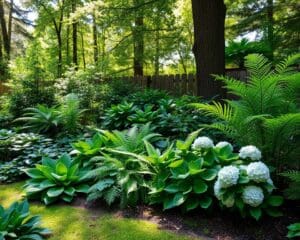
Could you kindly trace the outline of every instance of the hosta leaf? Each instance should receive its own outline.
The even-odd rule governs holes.
[[[195,209],[199,206],[199,202],[198,199],[194,198],[188,198],[185,203],[185,207],[186,211],[189,211]]]
[[[76,192],[83,193],[88,193],[89,187],[90,186],[86,184],[82,184],[75,188],[76,190]]]
[[[70,202],[68,203],[72,202],[73,198],[73,196],[69,195],[63,195],[62,198],[65,202]]]
[[[277,207],[281,205],[282,205],[283,201],[283,197],[279,196],[270,196],[267,201],[269,205],[274,206],[272,207]]]
[[[201,207],[201,208],[205,209],[209,208],[212,203],[212,198],[210,197],[205,196],[205,197],[199,199],[199,204]]]
[[[207,191],[208,187],[203,180],[199,179],[195,179],[194,182],[193,187],[193,191],[198,194],[199,194],[203,193]]]
[[[76,190],[75,189],[74,187],[67,187],[64,189],[64,193],[67,195],[72,196],[74,195]]]
[[[176,161],[175,161],[169,164],[169,167],[172,168],[176,168],[182,165],[184,161],[185,160],[178,160]]]
[[[177,194],[170,196],[167,197],[164,201],[164,210],[165,210],[176,207],[182,204],[183,202],[184,204],[185,199],[184,195],[181,193],[177,193]]]
[[[188,165],[190,174],[193,175],[197,174],[205,170],[201,169],[202,167],[203,161],[202,157],[201,159],[199,159],[189,162]]]
[[[44,179],[45,177],[41,171],[37,169],[33,168],[35,169],[28,169],[23,171],[30,177],[36,179]]]
[[[52,159],[47,157],[43,157],[42,160],[42,165],[44,165],[50,167],[54,170],[55,170],[56,164],[55,160]]]
[[[47,196],[45,196],[42,198],[45,204],[48,205],[49,205],[57,200],[57,198],[51,198]]]
[[[214,180],[217,175],[217,170],[211,169],[209,169],[205,171],[200,173],[199,175],[203,178],[201,179],[203,179],[207,181],[211,181]]]
[[[53,179],[59,180],[61,182],[65,181],[67,179],[67,175],[63,175],[63,176],[55,174],[56,173],[51,173],[51,176],[55,178]]]
[[[250,208],[249,211],[251,216],[257,220],[259,220],[262,214],[262,212],[260,208]]]
[[[64,192],[64,187],[52,187],[54,188],[50,188],[47,192],[47,196],[51,198],[57,197]]]
[[[167,185],[164,189],[164,191],[171,193],[175,193],[179,192],[179,186],[176,184],[169,184],[171,185]]]
[[[56,171],[57,175],[67,175],[68,171],[68,169],[66,165],[61,162],[58,162],[56,166]]]

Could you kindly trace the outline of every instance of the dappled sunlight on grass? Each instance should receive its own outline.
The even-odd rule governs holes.
[[[157,225],[153,223],[141,220],[119,218],[113,215],[109,214],[102,215],[98,217],[89,210],[82,208],[64,205],[55,205],[46,207],[43,204],[31,203],[30,210],[32,214],[36,214],[42,216],[42,225],[52,230],[53,234],[50,240],[109,240],[138,240],[142,239],[149,240],[166,240],[170,239],[175,240],[191,240],[196,238],[187,237],[172,233],[168,231],[159,230]],[[16,200],[20,200],[22,197],[22,186],[24,182],[7,185],[0,185],[0,204],[6,207]]]

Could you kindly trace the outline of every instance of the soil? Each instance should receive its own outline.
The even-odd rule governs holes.
[[[286,203],[283,209],[285,216],[277,218],[264,217],[258,222],[254,220],[241,218],[238,214],[221,212],[215,210],[210,213],[199,210],[186,214],[182,213],[179,209],[175,209],[167,211],[162,211],[159,206],[155,207],[141,205],[134,208],[128,208],[121,210],[116,206],[112,208],[101,202],[96,202],[92,204],[86,204],[84,199],[78,198],[73,204],[74,206],[86,208],[92,211],[92,218],[96,218],[106,213],[114,214],[117,218],[132,218],[146,220],[158,224],[159,228],[180,234],[184,234],[196,237],[201,237],[207,240],[211,239],[220,240],[277,240],[286,239],[287,230],[286,227],[290,224],[300,221],[300,205],[295,206],[295,203],[291,204]]]

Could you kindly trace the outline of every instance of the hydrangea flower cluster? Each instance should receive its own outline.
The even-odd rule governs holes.
[[[270,172],[268,167],[262,162],[253,162],[255,163],[250,163],[247,167],[246,172],[247,170],[247,174],[250,180],[252,180],[256,182],[267,182],[270,178]]]
[[[270,177],[270,172],[268,167],[262,162],[253,162],[248,165],[232,166],[234,165],[224,167],[219,171],[217,180],[214,185],[214,194],[218,200],[222,201],[223,204],[227,207],[232,207],[234,204],[234,199],[228,199],[224,202],[222,198],[225,190],[235,185],[239,184],[239,180],[241,176],[249,178],[250,184],[246,183],[240,183],[246,186],[242,189],[241,198],[244,203],[252,207],[256,207],[262,204],[265,198],[263,189],[258,185],[257,187],[255,183],[267,183],[273,187],[273,183]],[[267,190],[269,194],[272,192],[272,187]],[[232,189],[228,190],[232,192]]]
[[[239,157],[243,159],[245,159],[249,158],[254,161],[256,161],[260,160],[262,156],[261,152],[257,147],[250,145],[248,146],[242,147],[239,152]]]
[[[253,207],[257,207],[257,206],[261,205],[264,199],[264,196],[263,191],[260,187],[254,186],[248,186],[243,189],[242,198],[244,203],[249,205]]]
[[[200,149],[202,148],[206,149],[208,148],[212,148],[214,147],[214,143],[213,142],[210,138],[206,137],[198,137],[194,142],[192,146],[192,148],[196,150],[196,149]]]
[[[218,180],[221,188],[227,188],[237,184],[239,177],[239,170],[237,167],[233,166],[226,166],[221,169],[218,174]]]
[[[222,141],[216,144],[217,149],[218,148],[222,148],[226,146],[229,146],[231,150],[232,151],[233,151],[233,147],[229,142],[225,141]]]

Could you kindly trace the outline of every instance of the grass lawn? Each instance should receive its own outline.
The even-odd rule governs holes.
[[[194,238],[181,235],[158,229],[158,225],[147,221],[132,219],[128,219],[117,217],[112,214],[105,213],[100,216],[87,209],[79,207],[59,205],[55,205],[47,207],[41,204],[32,203],[30,209],[31,213],[39,215],[42,217],[42,225],[52,230],[53,236],[49,239],[54,240],[114,240],[166,240],[170,239],[175,240],[201,240],[201,238]],[[7,208],[13,201],[22,199],[22,187],[23,183],[16,183],[18,184],[0,185],[0,204]]]

